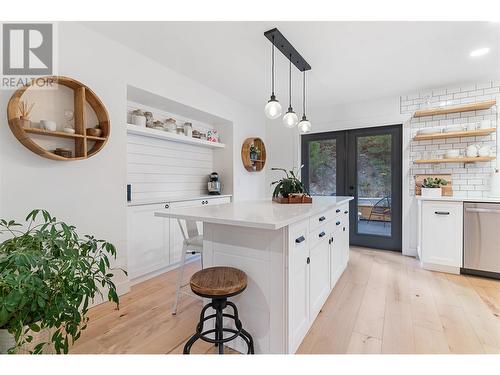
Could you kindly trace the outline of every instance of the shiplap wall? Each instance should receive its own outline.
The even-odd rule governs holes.
[[[462,156],[468,146],[473,144],[491,146],[491,155],[496,156],[496,133],[485,136],[454,138],[410,142],[410,159],[409,192],[410,196],[414,196],[415,186],[414,175],[419,174],[452,174],[453,194],[458,197],[469,198],[479,198],[488,196],[490,178],[497,161],[472,163],[413,164],[413,160],[425,158],[441,158],[448,149],[461,149]],[[452,105],[472,103],[495,99],[500,103],[500,81],[489,81],[482,83],[425,91],[401,97],[401,113],[412,114],[423,106],[428,101],[436,107],[441,104]],[[430,127],[443,128],[454,125],[464,125],[470,123],[478,123],[482,120],[489,119],[493,128],[497,126],[497,110],[495,106],[490,109],[415,118],[411,118],[409,123],[412,138],[421,129]]]
[[[214,170],[213,149],[166,140],[127,134],[127,182],[132,185],[132,200],[163,198],[194,197],[207,194],[207,187],[208,175]],[[211,126],[172,114],[134,103],[128,103],[128,111],[138,108],[152,112],[155,118],[163,120],[169,117],[176,118],[177,122],[181,124],[185,121],[193,122],[193,129],[205,131],[211,128]]]

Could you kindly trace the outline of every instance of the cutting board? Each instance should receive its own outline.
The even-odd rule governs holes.
[[[418,174],[420,175],[415,175],[415,194],[417,195],[421,195],[421,190],[424,179],[431,177],[434,178],[440,178],[447,181],[448,185],[442,187],[442,195],[445,196],[452,196],[453,194],[452,183],[452,179],[451,174]]]

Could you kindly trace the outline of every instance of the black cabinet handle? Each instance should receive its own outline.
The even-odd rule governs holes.
[[[337,226],[341,224],[340,220],[339,222],[338,220],[336,223]]]
[[[346,210],[345,209],[344,214],[348,214],[348,212],[350,211]]]
[[[330,245],[332,243],[332,239],[330,238],[328,242],[329,242]]]
[[[305,237],[303,236],[298,237],[300,238],[295,239],[295,241],[297,244],[301,243],[305,241]]]
[[[435,214],[440,215],[449,215],[450,213],[451,212],[443,211],[435,211]]]
[[[310,257],[307,257],[307,264],[310,264]]]
[[[319,237],[321,238],[325,236],[326,234],[323,230],[320,234],[319,232]]]
[[[346,230],[346,228],[344,226],[343,229],[344,233]]]
[[[339,213],[341,210],[340,209],[336,209],[336,213]]]
[[[326,218],[323,216],[322,215],[319,219],[320,222],[324,221]]]
[[[169,208],[169,204],[165,204],[165,208],[168,209]]]

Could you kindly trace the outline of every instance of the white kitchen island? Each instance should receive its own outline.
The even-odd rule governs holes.
[[[243,326],[254,337],[256,353],[295,353],[347,264],[349,253],[349,202],[353,197],[313,197],[313,204],[280,204],[267,200],[231,203],[200,207],[179,208],[156,212],[155,216],[199,221],[203,223],[203,246],[205,267],[226,265],[241,269],[248,275],[248,287],[242,294],[232,298],[238,307]],[[245,343],[234,341],[230,346],[243,350]]]

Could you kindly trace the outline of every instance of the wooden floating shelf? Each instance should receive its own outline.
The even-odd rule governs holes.
[[[494,105],[496,105],[496,100],[490,100],[486,101],[447,107],[418,110],[414,113],[413,117],[419,117],[439,115],[455,113],[480,110],[490,108]]]
[[[429,140],[439,139],[452,138],[464,137],[481,136],[489,134],[496,132],[496,128],[489,128],[487,129],[480,129],[472,131],[449,132],[445,132],[432,134],[418,134],[412,139],[416,141]]]
[[[9,126],[14,135],[25,147],[39,156],[54,160],[83,160],[94,155],[102,149],[107,142],[110,132],[110,122],[108,113],[104,105],[93,91],[82,83],[69,77],[57,76],[51,76],[47,77],[42,77],[31,81],[14,92],[9,101],[7,109],[7,114]],[[67,87],[73,91],[73,95],[75,134],[71,134],[57,131],[52,132],[42,129],[25,127],[24,121],[20,119],[19,108],[19,104],[24,93],[28,90],[39,84],[41,80],[45,81],[49,84],[56,84]],[[70,139],[74,141],[74,152],[71,157],[66,157],[55,154],[53,150],[44,148],[35,141],[29,134],[58,138]],[[102,137],[86,136],[86,118],[85,107],[88,104],[95,114],[98,121],[98,125],[102,131]],[[88,141],[93,141],[89,145]]]
[[[195,138],[185,136],[160,130],[146,128],[131,124],[127,124],[127,133],[137,135],[148,137],[163,139],[175,142],[184,143],[199,146],[211,148],[224,148],[225,144],[216,142],[212,142]]]
[[[28,133],[45,136],[54,137],[73,139],[78,138],[87,138],[87,140],[100,141],[104,141],[107,139],[103,137],[89,136],[90,135],[85,136],[82,134],[72,134],[64,132],[54,131],[49,131],[41,129],[35,128],[23,128],[23,130],[27,133]]]
[[[469,163],[482,162],[491,161],[497,159],[494,157],[476,157],[470,158],[465,157],[461,158],[454,158],[432,159],[425,159],[415,160],[414,163],[417,164],[425,164],[446,163]]]

